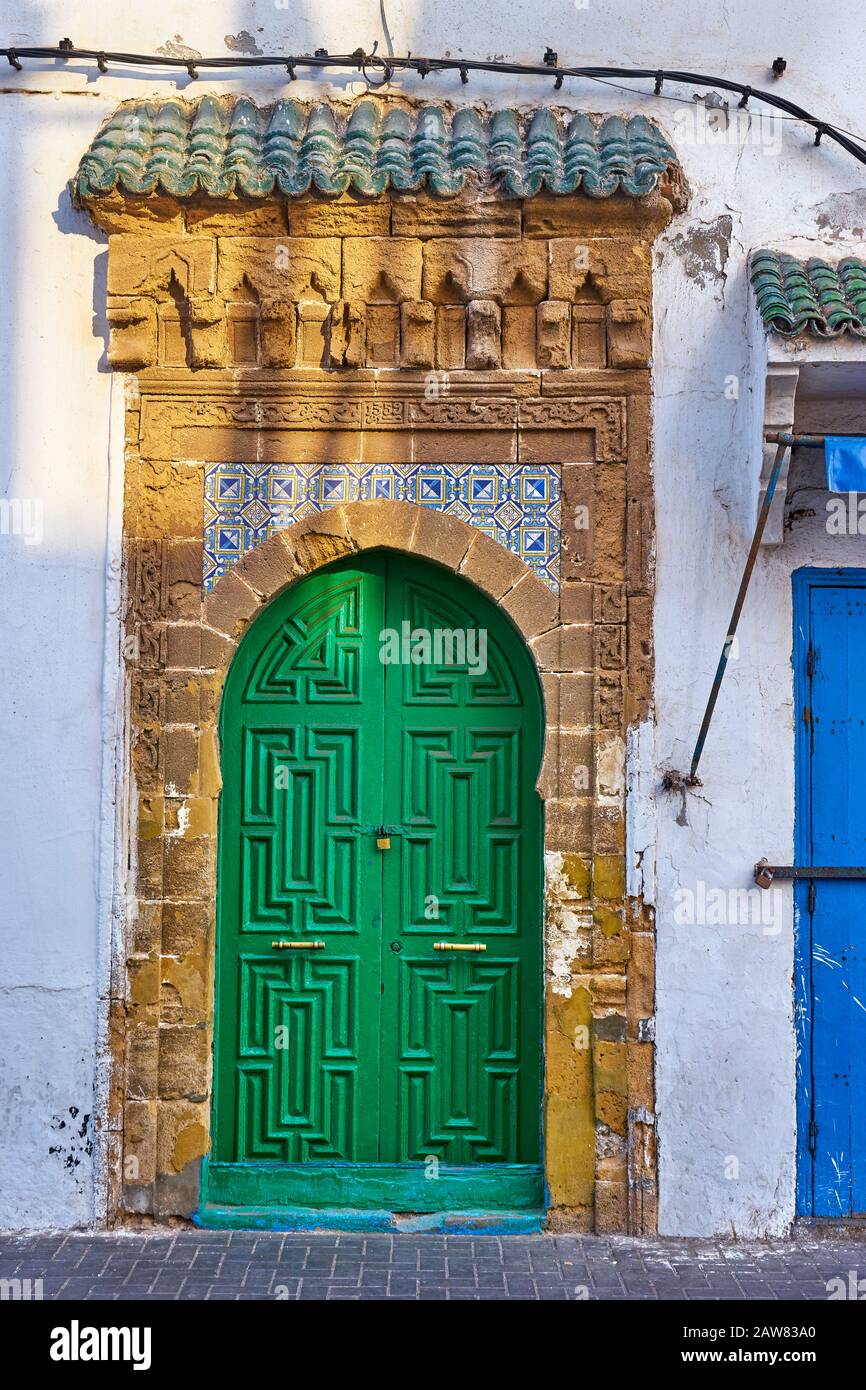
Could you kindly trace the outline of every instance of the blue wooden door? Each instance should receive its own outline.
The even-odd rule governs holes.
[[[798,1214],[807,1216],[843,1218],[866,1214],[866,880],[806,880],[797,884],[798,1124]],[[795,657],[798,689],[797,862],[808,866],[866,866],[866,570],[807,571],[795,575]]]

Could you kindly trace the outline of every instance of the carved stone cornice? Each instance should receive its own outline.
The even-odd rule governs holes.
[[[401,373],[385,386],[368,376],[357,375],[350,381],[316,377],[303,381],[271,380],[266,391],[256,375],[243,391],[238,380],[189,377],[185,383],[149,376],[141,381],[141,455],[154,460],[204,460],[215,462],[225,459],[300,462],[361,460],[401,462],[457,459],[462,448],[471,456],[473,439],[494,434],[503,437],[486,459],[515,462],[523,456],[522,439],[529,462],[622,461],[626,448],[626,404],[623,396],[541,396],[537,375],[504,383],[501,373],[461,385],[442,400],[428,400],[424,378]]]
[[[113,234],[109,241],[108,280],[111,366],[129,371],[159,365],[175,368],[350,369],[354,367],[443,370],[639,368],[648,365],[651,346],[651,234],[534,237],[474,235],[425,237],[389,234],[325,235],[267,235],[209,234],[199,224],[194,232],[166,232],[163,228]],[[178,325],[158,332],[157,316]]]

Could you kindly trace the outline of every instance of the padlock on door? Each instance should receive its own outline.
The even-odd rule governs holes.
[[[385,831],[383,826],[377,834],[376,844],[378,849],[383,851],[391,849],[391,842],[390,837]]]
[[[770,867],[766,859],[762,859],[755,866],[754,878],[757,885],[764,890],[769,889],[774,879],[774,872],[772,867]]]

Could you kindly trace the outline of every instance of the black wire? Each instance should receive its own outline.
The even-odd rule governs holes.
[[[624,86],[620,83],[605,80],[596,77],[591,79],[599,85],[604,85],[614,90],[633,95],[641,95],[646,97],[694,108],[697,97],[679,97],[663,92],[649,92]],[[738,110],[743,110],[748,116],[757,115],[759,119],[763,118],[763,113],[754,113],[741,101],[733,113],[726,106],[719,109],[736,119]],[[862,146],[866,146],[866,136],[862,136],[841,126],[837,126],[833,129],[860,142]],[[795,116],[779,116],[779,120],[795,123],[803,119]],[[761,94],[748,86],[748,95],[760,98]],[[830,129],[825,123],[815,122],[826,131]]]
[[[429,73],[455,71],[462,77],[471,71],[554,79],[555,90],[559,90],[565,77],[584,78],[597,81],[608,79],[653,79],[658,90],[665,81],[733,92],[748,100],[759,101],[811,127],[816,133],[816,145],[823,137],[832,140],[861,163],[866,164],[866,148],[859,141],[865,137],[854,137],[773,92],[761,91],[733,80],[683,71],[605,66],[568,67],[443,58],[387,57],[389,72],[410,71],[426,77]],[[295,68],[343,68],[363,70],[373,56],[359,49],[349,55],[331,55],[321,49],[314,55],[285,56],[249,55],[194,59],[194,70],[215,69],[283,67],[293,74]],[[96,60],[101,70],[110,62],[123,66],[148,66],[174,68],[189,71],[189,60],[158,55],[145,55],[57,46],[0,48],[0,57],[4,57],[17,69],[22,58],[54,58],[66,62],[72,58]]]

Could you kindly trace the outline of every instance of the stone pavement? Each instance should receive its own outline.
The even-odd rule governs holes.
[[[0,1280],[41,1280],[44,1300],[229,1299],[590,1300],[827,1300],[829,1280],[866,1280],[866,1241],[850,1238],[798,1236],[790,1242],[673,1241],[579,1235],[487,1236],[300,1234],[201,1231],[179,1228],[160,1232],[0,1234]],[[21,1286],[0,1284],[0,1299],[20,1295]]]

